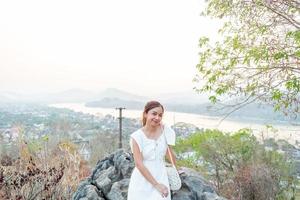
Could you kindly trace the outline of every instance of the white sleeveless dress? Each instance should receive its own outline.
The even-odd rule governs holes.
[[[163,134],[156,140],[151,139],[147,138],[143,131],[140,129],[131,134],[130,143],[131,151],[132,149],[132,138],[134,138],[138,145],[143,157],[143,162],[144,164],[158,183],[161,183],[168,187],[169,191],[168,197],[164,198],[161,195],[152,185],[150,182],[149,183],[135,166],[131,176],[128,191],[128,196],[127,200],[171,200],[170,190],[169,185],[167,174],[165,166],[165,157],[167,150],[167,145],[175,145],[175,131],[165,124],[164,126]]]

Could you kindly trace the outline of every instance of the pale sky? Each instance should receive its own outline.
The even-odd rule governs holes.
[[[216,36],[217,23],[200,16],[204,0],[87,0],[83,1],[71,0],[54,0],[48,1],[40,0],[0,1],[0,91],[40,91],[49,92],[60,91],[73,88],[78,88],[98,91],[113,87],[142,95],[192,90],[193,86],[192,80],[196,72],[196,65],[198,61],[198,41],[201,35]]]

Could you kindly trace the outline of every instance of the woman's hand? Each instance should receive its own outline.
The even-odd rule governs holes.
[[[167,197],[169,194],[168,188],[163,184],[156,184],[154,187],[157,189],[162,196],[163,197]]]

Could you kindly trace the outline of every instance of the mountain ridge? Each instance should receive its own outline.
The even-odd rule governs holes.
[[[3,95],[9,92],[2,92],[0,95],[0,102],[25,102],[50,103],[85,103],[91,101],[95,101],[100,100],[107,97],[110,98],[118,98],[126,100],[135,101],[141,101],[146,102],[150,100],[157,100],[163,102],[161,103],[179,102],[187,104],[201,102],[205,102],[205,99],[202,97],[198,97],[198,95],[192,91],[185,91],[169,93],[162,93],[154,95],[148,96],[137,95],[126,91],[115,88],[107,88],[98,92],[76,88],[65,90],[59,92],[45,93],[37,93],[33,94],[25,93],[23,94],[12,92],[11,98],[7,98]]]

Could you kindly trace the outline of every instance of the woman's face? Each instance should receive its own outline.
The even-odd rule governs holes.
[[[163,111],[162,107],[158,106],[160,107],[156,107],[148,111],[148,113],[145,113],[146,120],[146,124],[153,126],[159,126],[161,122],[163,115]]]

